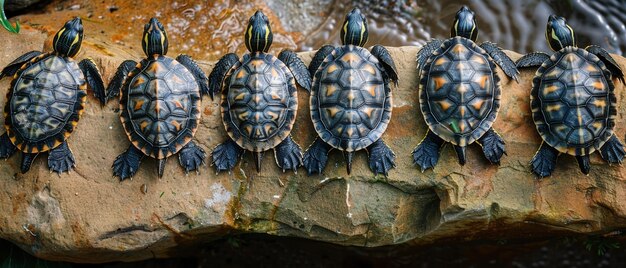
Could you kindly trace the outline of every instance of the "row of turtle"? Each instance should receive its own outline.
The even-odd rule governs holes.
[[[200,101],[204,95],[220,95],[222,119],[229,139],[213,149],[211,162],[219,172],[231,170],[246,150],[252,152],[259,170],[263,152],[273,149],[277,165],[284,170],[294,170],[303,165],[309,174],[322,173],[332,148],[344,152],[349,175],[354,152],[365,149],[369,154],[369,166],[374,173],[386,175],[395,165],[395,154],[381,139],[392,117],[392,83],[399,83],[396,66],[389,52],[383,46],[375,45],[369,50],[364,48],[368,38],[367,20],[357,8],[347,15],[341,30],[342,47],[325,46],[318,50],[308,67],[292,51],[284,50],[276,57],[268,53],[273,37],[268,18],[259,10],[252,16],[245,31],[245,44],[249,52],[241,59],[231,52],[220,59],[208,77],[189,56],[167,57],[168,41],[166,30],[154,17],[144,27],[142,47],[147,57],[140,62],[128,60],[121,64],[106,89],[95,63],[88,59],[77,63],[72,59],[80,49],[84,30],[80,18],[68,21],[53,38],[53,53],[33,51],[19,57],[2,70],[0,77],[13,76],[5,107],[5,133],[0,136],[0,158],[8,158],[18,150],[22,152],[21,172],[27,172],[38,153],[49,152],[48,165],[51,171],[62,173],[72,168],[76,162],[66,142],[83,112],[88,85],[102,104],[119,97],[121,123],[132,145],[114,160],[113,173],[123,180],[135,174],[144,155],[158,160],[158,175],[162,176],[166,159],[177,154],[181,165],[187,172],[199,169],[206,157],[206,152],[192,141],[200,120]],[[505,153],[505,142],[492,127],[499,110],[502,90],[496,64],[509,79],[518,80],[518,68],[537,67],[530,95],[532,118],[544,142],[531,161],[532,171],[540,177],[550,176],[555,167],[557,157],[561,152],[575,156],[583,173],[590,172],[589,155],[597,150],[609,163],[621,163],[625,154],[624,147],[613,132],[617,110],[613,79],[623,80],[623,73],[612,57],[600,47],[590,46],[585,49],[576,47],[574,32],[564,19],[553,15],[549,17],[545,37],[554,54],[531,53],[514,62],[494,43],[475,44],[478,32],[474,12],[463,6],[456,14],[449,39],[429,41],[417,54],[420,109],[429,128],[427,134],[413,152],[413,160],[423,171],[436,165],[443,145],[451,142],[461,164],[466,162],[465,148],[474,142],[479,143],[488,161],[497,164]],[[310,92],[309,103],[312,121],[318,136],[305,153],[290,136],[298,108],[298,86]]]

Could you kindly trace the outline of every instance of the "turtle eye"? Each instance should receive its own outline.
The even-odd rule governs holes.
[[[65,56],[71,57],[75,56],[80,50],[82,42],[83,36],[83,28],[81,20],[78,17],[65,23],[65,25],[58,31],[54,37],[53,42],[53,47],[54,51],[62,55],[67,55]]]

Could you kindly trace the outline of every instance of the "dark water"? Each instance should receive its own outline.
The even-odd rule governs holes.
[[[520,52],[541,51],[549,51],[544,34],[546,22],[549,15],[553,13],[565,17],[576,32],[579,46],[583,47],[592,44],[600,45],[610,52],[623,55],[626,50],[626,0],[529,0],[525,1],[513,0],[485,0],[441,1],[431,0],[421,1],[407,0],[403,1],[395,0],[345,0],[323,1],[325,9],[316,14],[308,14],[325,16],[324,21],[309,29],[299,29],[305,32],[305,38],[298,44],[303,51],[315,49],[326,43],[340,44],[339,34],[340,27],[346,13],[353,7],[359,7],[369,19],[370,33],[370,46],[377,43],[390,46],[421,45],[431,38],[447,38],[456,12],[462,5],[467,5],[477,13],[479,31],[478,42],[487,41],[497,42],[503,48]],[[304,15],[301,19],[306,19],[308,15]],[[282,16],[281,21],[286,22]]]

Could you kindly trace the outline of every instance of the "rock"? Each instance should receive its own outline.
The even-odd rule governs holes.
[[[91,94],[85,112],[69,142],[77,161],[77,168],[69,174],[50,174],[46,167],[45,154],[39,157],[28,174],[19,174],[19,154],[2,163],[0,169],[0,237],[14,243],[34,255],[45,259],[78,262],[94,262],[127,261],[179,255],[199,244],[236,233],[264,233],[272,235],[299,237],[349,246],[373,247],[402,244],[416,249],[436,243],[489,239],[509,239],[560,235],[575,233],[600,233],[626,227],[626,169],[620,166],[609,166],[594,154],[592,172],[588,177],[580,173],[573,157],[562,155],[553,177],[538,180],[530,173],[528,163],[540,142],[530,116],[528,93],[533,70],[522,70],[520,84],[503,79],[502,109],[494,126],[506,141],[508,154],[499,166],[488,164],[477,145],[468,147],[468,164],[460,167],[450,146],[443,149],[440,162],[436,168],[422,173],[413,165],[410,153],[427,131],[418,107],[417,81],[414,58],[418,47],[388,48],[397,64],[401,80],[398,88],[394,90],[394,107],[392,120],[383,138],[397,155],[397,167],[387,176],[373,176],[368,167],[365,152],[356,153],[351,177],[347,176],[342,154],[332,151],[324,175],[307,177],[302,169],[297,174],[279,171],[268,153],[260,173],[256,173],[251,154],[247,154],[231,173],[216,174],[213,168],[207,167],[186,176],[174,158],[167,162],[164,178],[158,179],[156,161],[146,158],[133,180],[121,182],[112,176],[111,165],[115,157],[126,149],[129,144],[119,121],[117,100],[113,100],[101,108]],[[24,27],[19,36],[0,31],[0,38],[6,42],[0,50],[0,65],[5,65],[24,52],[48,48],[54,30]],[[136,50],[128,51],[124,46],[112,44],[100,46],[93,35],[88,35],[79,59],[89,56],[95,59],[108,82],[119,63],[128,58],[138,59],[142,54]],[[220,116],[218,102],[205,98],[202,105],[203,117],[196,137],[197,143],[208,152],[226,137]],[[295,140],[305,149],[315,137],[309,117],[307,92],[299,91],[300,108],[293,134]],[[618,111],[617,133],[624,139],[626,109],[622,104]],[[0,103],[4,103],[10,79],[0,80]],[[619,101],[624,100],[625,88],[619,82],[616,90]],[[208,73],[215,62],[200,61],[200,66]],[[618,63],[626,70],[626,58],[615,56]],[[313,53],[299,54],[308,64]],[[521,56],[513,52],[506,52],[514,58]]]
[[[14,12],[19,11],[35,4],[38,3],[43,2],[40,0],[6,0],[4,9],[8,12]]]

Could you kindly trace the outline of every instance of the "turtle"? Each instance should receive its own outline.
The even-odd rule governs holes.
[[[107,88],[107,101],[119,96],[120,119],[126,134],[131,143],[127,150],[116,158],[112,166],[114,176],[118,176],[122,181],[133,176],[137,171],[144,155],[158,160],[158,177],[162,178],[167,158],[178,153],[179,162],[187,174],[194,169],[196,173],[206,157],[205,151],[192,141],[200,120],[200,106],[202,97],[209,93],[206,75],[191,57],[184,54],[178,55],[175,59],[167,56],[169,42],[165,27],[155,18],[151,18],[144,27],[142,46],[146,58],[137,63],[131,59],[121,63]]]
[[[223,56],[209,75],[209,88],[213,95],[221,92],[221,114],[223,123],[229,138],[215,147],[212,153],[212,163],[218,172],[231,170],[242,156],[245,149],[253,153],[257,172],[261,171],[261,160],[264,152],[273,148],[277,165],[283,170],[296,170],[302,163],[302,149],[293,139],[290,134],[295,122],[298,106],[297,85],[308,91],[311,86],[311,79],[304,63],[295,53],[289,50],[282,50],[277,57],[268,53],[273,40],[273,35],[268,18],[262,11],[258,10],[250,18],[245,33],[245,44],[248,52],[240,61],[236,53],[229,53]]]
[[[22,152],[21,172],[26,173],[39,153],[48,152],[48,166],[50,170],[59,174],[75,167],[75,159],[66,141],[75,129],[85,106],[87,93],[87,87],[91,88],[101,104],[104,104],[104,85],[97,67],[93,60],[88,58],[77,63],[73,58],[77,55],[80,50],[83,38],[83,26],[80,17],[67,21],[64,25],[55,35],[52,43],[53,51],[46,53],[38,51],[31,51],[19,57],[13,61],[0,72],[0,79],[6,76],[13,76],[4,111],[6,132],[0,136],[0,158],[8,158],[18,150]]]
[[[480,145],[487,160],[494,164],[499,164],[502,156],[506,153],[504,139],[491,127],[496,119],[500,105],[501,87],[496,65],[500,67],[508,78],[518,80],[518,71],[514,63],[496,44],[487,41],[479,45],[475,43],[478,32],[475,13],[466,6],[462,6],[456,14],[449,39],[443,40],[434,39],[425,44],[417,54],[417,67],[419,71],[419,97],[420,109],[428,128],[426,135],[412,153],[414,163],[420,166],[422,172],[430,168],[434,168],[438,161],[441,148],[447,143],[452,143],[460,165],[466,164],[466,147],[475,142]]]
[[[617,103],[612,78],[617,78],[624,85],[624,75],[619,66],[606,50],[596,45],[591,45],[585,48],[578,48],[575,39],[574,30],[567,23],[565,18],[554,15],[549,15],[545,34],[549,47],[555,52],[551,56],[542,52],[533,52],[525,55],[516,62],[518,68],[538,67],[532,82],[530,97],[530,104],[533,122],[542,139],[542,143],[531,161],[531,170],[540,178],[551,176],[555,168],[558,155],[562,153],[574,156],[583,174],[590,173],[590,154],[599,151],[603,159],[610,163],[621,163],[626,153],[623,145],[614,133],[617,110]]]
[[[398,74],[394,61],[387,49],[380,45],[374,45],[370,51],[363,47],[368,39],[368,30],[366,18],[356,7],[347,14],[341,32],[342,46],[335,47],[326,45],[319,49],[310,63],[309,70],[313,77],[313,86],[310,97],[310,112],[312,121],[318,136],[306,151],[304,157],[304,165],[309,175],[317,173],[321,174],[327,163],[330,150],[335,149],[344,152],[344,157],[347,163],[347,174],[351,173],[354,152],[364,149],[369,153],[369,167],[374,173],[387,175],[389,170],[395,167],[395,154],[384,142],[381,138],[390,121],[392,112],[392,97],[390,81],[397,86]]]

